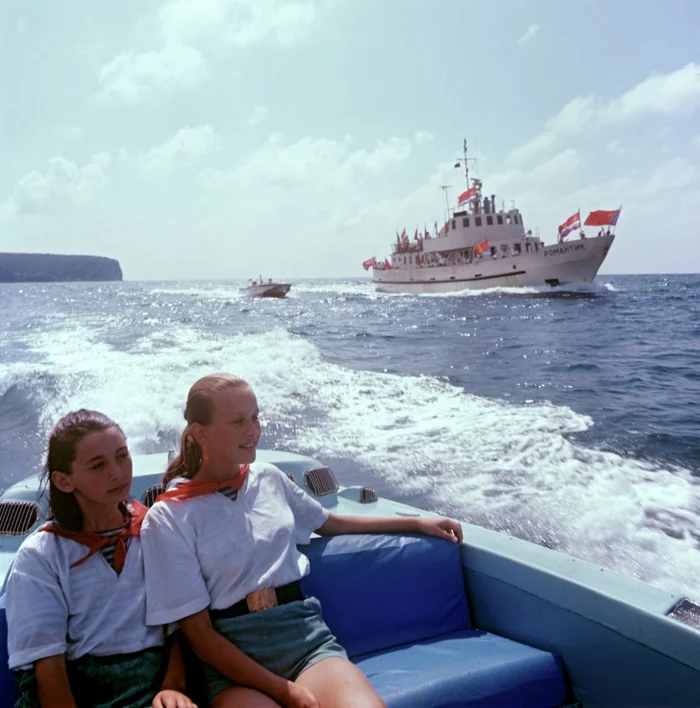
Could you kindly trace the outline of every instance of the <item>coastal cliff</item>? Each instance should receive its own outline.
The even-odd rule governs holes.
[[[110,258],[93,256],[14,253],[0,253],[0,283],[29,282],[105,281],[121,281],[123,277],[121,267],[118,261]]]

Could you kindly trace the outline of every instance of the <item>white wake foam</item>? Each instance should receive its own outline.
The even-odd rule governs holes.
[[[281,330],[263,334],[220,337],[205,335],[187,326],[160,331],[129,346],[111,347],[84,325],[72,325],[69,329],[37,336],[30,343],[44,362],[5,370],[4,383],[49,374],[60,377],[59,391],[46,392],[42,420],[47,432],[59,416],[76,407],[96,407],[122,424],[135,452],[163,450],[183,427],[182,410],[188,388],[202,374],[226,370],[246,377],[256,390],[267,421],[274,421],[280,447],[312,452],[316,457],[341,457],[354,460],[401,494],[423,494],[437,510],[486,526],[505,530],[643,579],[671,591],[698,595],[697,580],[700,575],[700,486],[687,470],[670,468],[580,446],[567,439],[567,433],[586,430],[594,421],[565,407],[546,404],[518,405],[471,395],[441,380],[352,370],[326,362],[312,343]],[[116,321],[103,324],[100,334],[129,325]]]

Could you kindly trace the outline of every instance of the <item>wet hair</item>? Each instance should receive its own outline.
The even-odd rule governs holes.
[[[249,387],[248,383],[242,378],[229,374],[222,373],[208,375],[199,379],[189,390],[184,415],[187,425],[181,437],[179,454],[169,463],[163,478],[163,484],[167,484],[171,480],[176,477],[192,478],[199,471],[202,461],[202,448],[195,438],[191,431],[190,426],[195,423],[206,425],[212,422],[215,395],[228,388]]]
[[[123,434],[123,432],[118,424],[102,413],[91,410],[81,409],[67,414],[60,419],[53,430],[49,439],[48,451],[42,478],[42,489],[48,488],[49,495],[50,517],[61,527],[71,531],[82,531],[83,515],[77,500],[73,493],[61,492],[52,480],[52,472],[57,471],[69,475],[73,472],[72,466],[77,456],[77,446],[87,435],[116,428]],[[126,506],[121,502],[123,514],[127,514]]]

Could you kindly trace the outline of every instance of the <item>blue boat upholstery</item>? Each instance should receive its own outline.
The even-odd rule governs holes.
[[[311,574],[302,582],[305,593],[315,595],[321,602],[325,619],[354,662],[362,669],[390,708],[443,708],[501,706],[512,708],[539,708],[560,706],[567,702],[567,692],[560,660],[552,654],[471,627],[458,545],[427,537],[355,535],[316,539],[304,550],[311,560]]]
[[[471,627],[458,546],[444,541],[422,537],[356,535],[317,539],[302,549],[311,559],[311,574],[303,580],[304,591],[320,599],[325,619],[353,660],[365,673],[390,708],[555,708],[566,703],[567,694],[560,661],[552,654]],[[7,665],[6,620],[4,607],[0,607],[0,667],[0,706],[11,706],[14,701],[14,682]]]
[[[15,685],[13,676],[8,667],[7,626],[6,615],[4,603],[4,599],[0,598],[1,601],[0,606],[0,706],[4,707],[13,705],[15,700]]]

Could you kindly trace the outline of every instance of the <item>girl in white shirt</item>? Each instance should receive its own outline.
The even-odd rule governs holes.
[[[136,502],[126,503],[132,482],[132,463],[124,435],[118,425],[97,411],[78,410],[63,417],[51,433],[45,470],[52,520],[27,538],[20,546],[8,576],[6,587],[9,664],[16,674],[18,691],[17,708],[197,708],[184,694],[184,668],[177,644],[168,650],[164,627],[146,627],[145,590],[142,548],[139,533],[147,509]]]
[[[164,480],[169,487],[150,510],[143,527],[147,596],[147,621],[154,626],[177,621],[196,654],[207,664],[207,685],[212,708],[271,708],[279,705],[296,708],[378,708],[385,705],[362,672],[351,663],[324,622],[319,601],[302,595],[298,581],[309,572],[309,560],[297,550],[297,544],[308,543],[313,532],[323,535],[354,533],[421,532],[461,542],[461,526],[447,519],[398,518],[390,519],[341,516],[330,513],[274,466],[254,463],[261,430],[256,396],[244,380],[224,373],[201,378],[190,390],[185,410],[186,428],[182,435],[180,455],[171,462]]]

